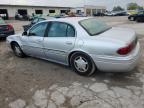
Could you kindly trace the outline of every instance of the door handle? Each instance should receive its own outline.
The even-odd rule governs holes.
[[[72,45],[72,42],[71,41],[67,41],[66,44],[68,45]]]

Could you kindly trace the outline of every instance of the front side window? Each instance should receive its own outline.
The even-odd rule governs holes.
[[[44,37],[45,32],[47,27],[47,22],[44,22],[40,23],[31,28],[29,32],[29,35],[32,36]]]
[[[52,24],[50,28],[48,33],[48,37],[74,37],[75,35],[75,31],[73,27],[68,24],[59,22],[52,22]]]
[[[89,19],[81,20],[79,23],[88,33],[91,37],[92,36],[100,34],[110,29],[112,27],[110,27],[104,23],[95,19],[96,18],[91,18]]]

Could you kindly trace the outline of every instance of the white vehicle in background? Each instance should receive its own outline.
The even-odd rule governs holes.
[[[111,12],[106,12],[105,15],[108,16],[127,16],[129,14],[125,11],[113,11]]]

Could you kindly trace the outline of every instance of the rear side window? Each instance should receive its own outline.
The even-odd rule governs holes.
[[[75,37],[75,30],[72,26],[68,25],[67,30],[67,36],[70,37]]]
[[[48,33],[48,37],[74,37],[75,35],[75,29],[70,25],[66,23],[58,22],[52,22],[52,24],[50,28]]]

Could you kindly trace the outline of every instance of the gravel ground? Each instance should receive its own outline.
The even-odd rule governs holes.
[[[0,43],[0,108],[144,108],[144,48],[143,50],[144,44],[144,32],[143,27],[144,29],[144,23],[140,23],[132,22],[128,21],[126,17],[100,17],[97,19],[104,21],[110,25],[115,26],[133,28],[137,33],[142,49],[142,56],[136,69],[131,72],[127,73],[110,73],[98,72],[94,75],[90,77],[83,77],[76,74],[71,70],[67,67],[54,63],[49,62],[47,61],[29,57],[25,58],[21,58],[15,57],[11,50],[6,45],[5,41],[1,40]],[[12,24],[15,28],[16,32],[18,33],[22,31],[22,26],[30,22],[23,21],[6,21]]]

